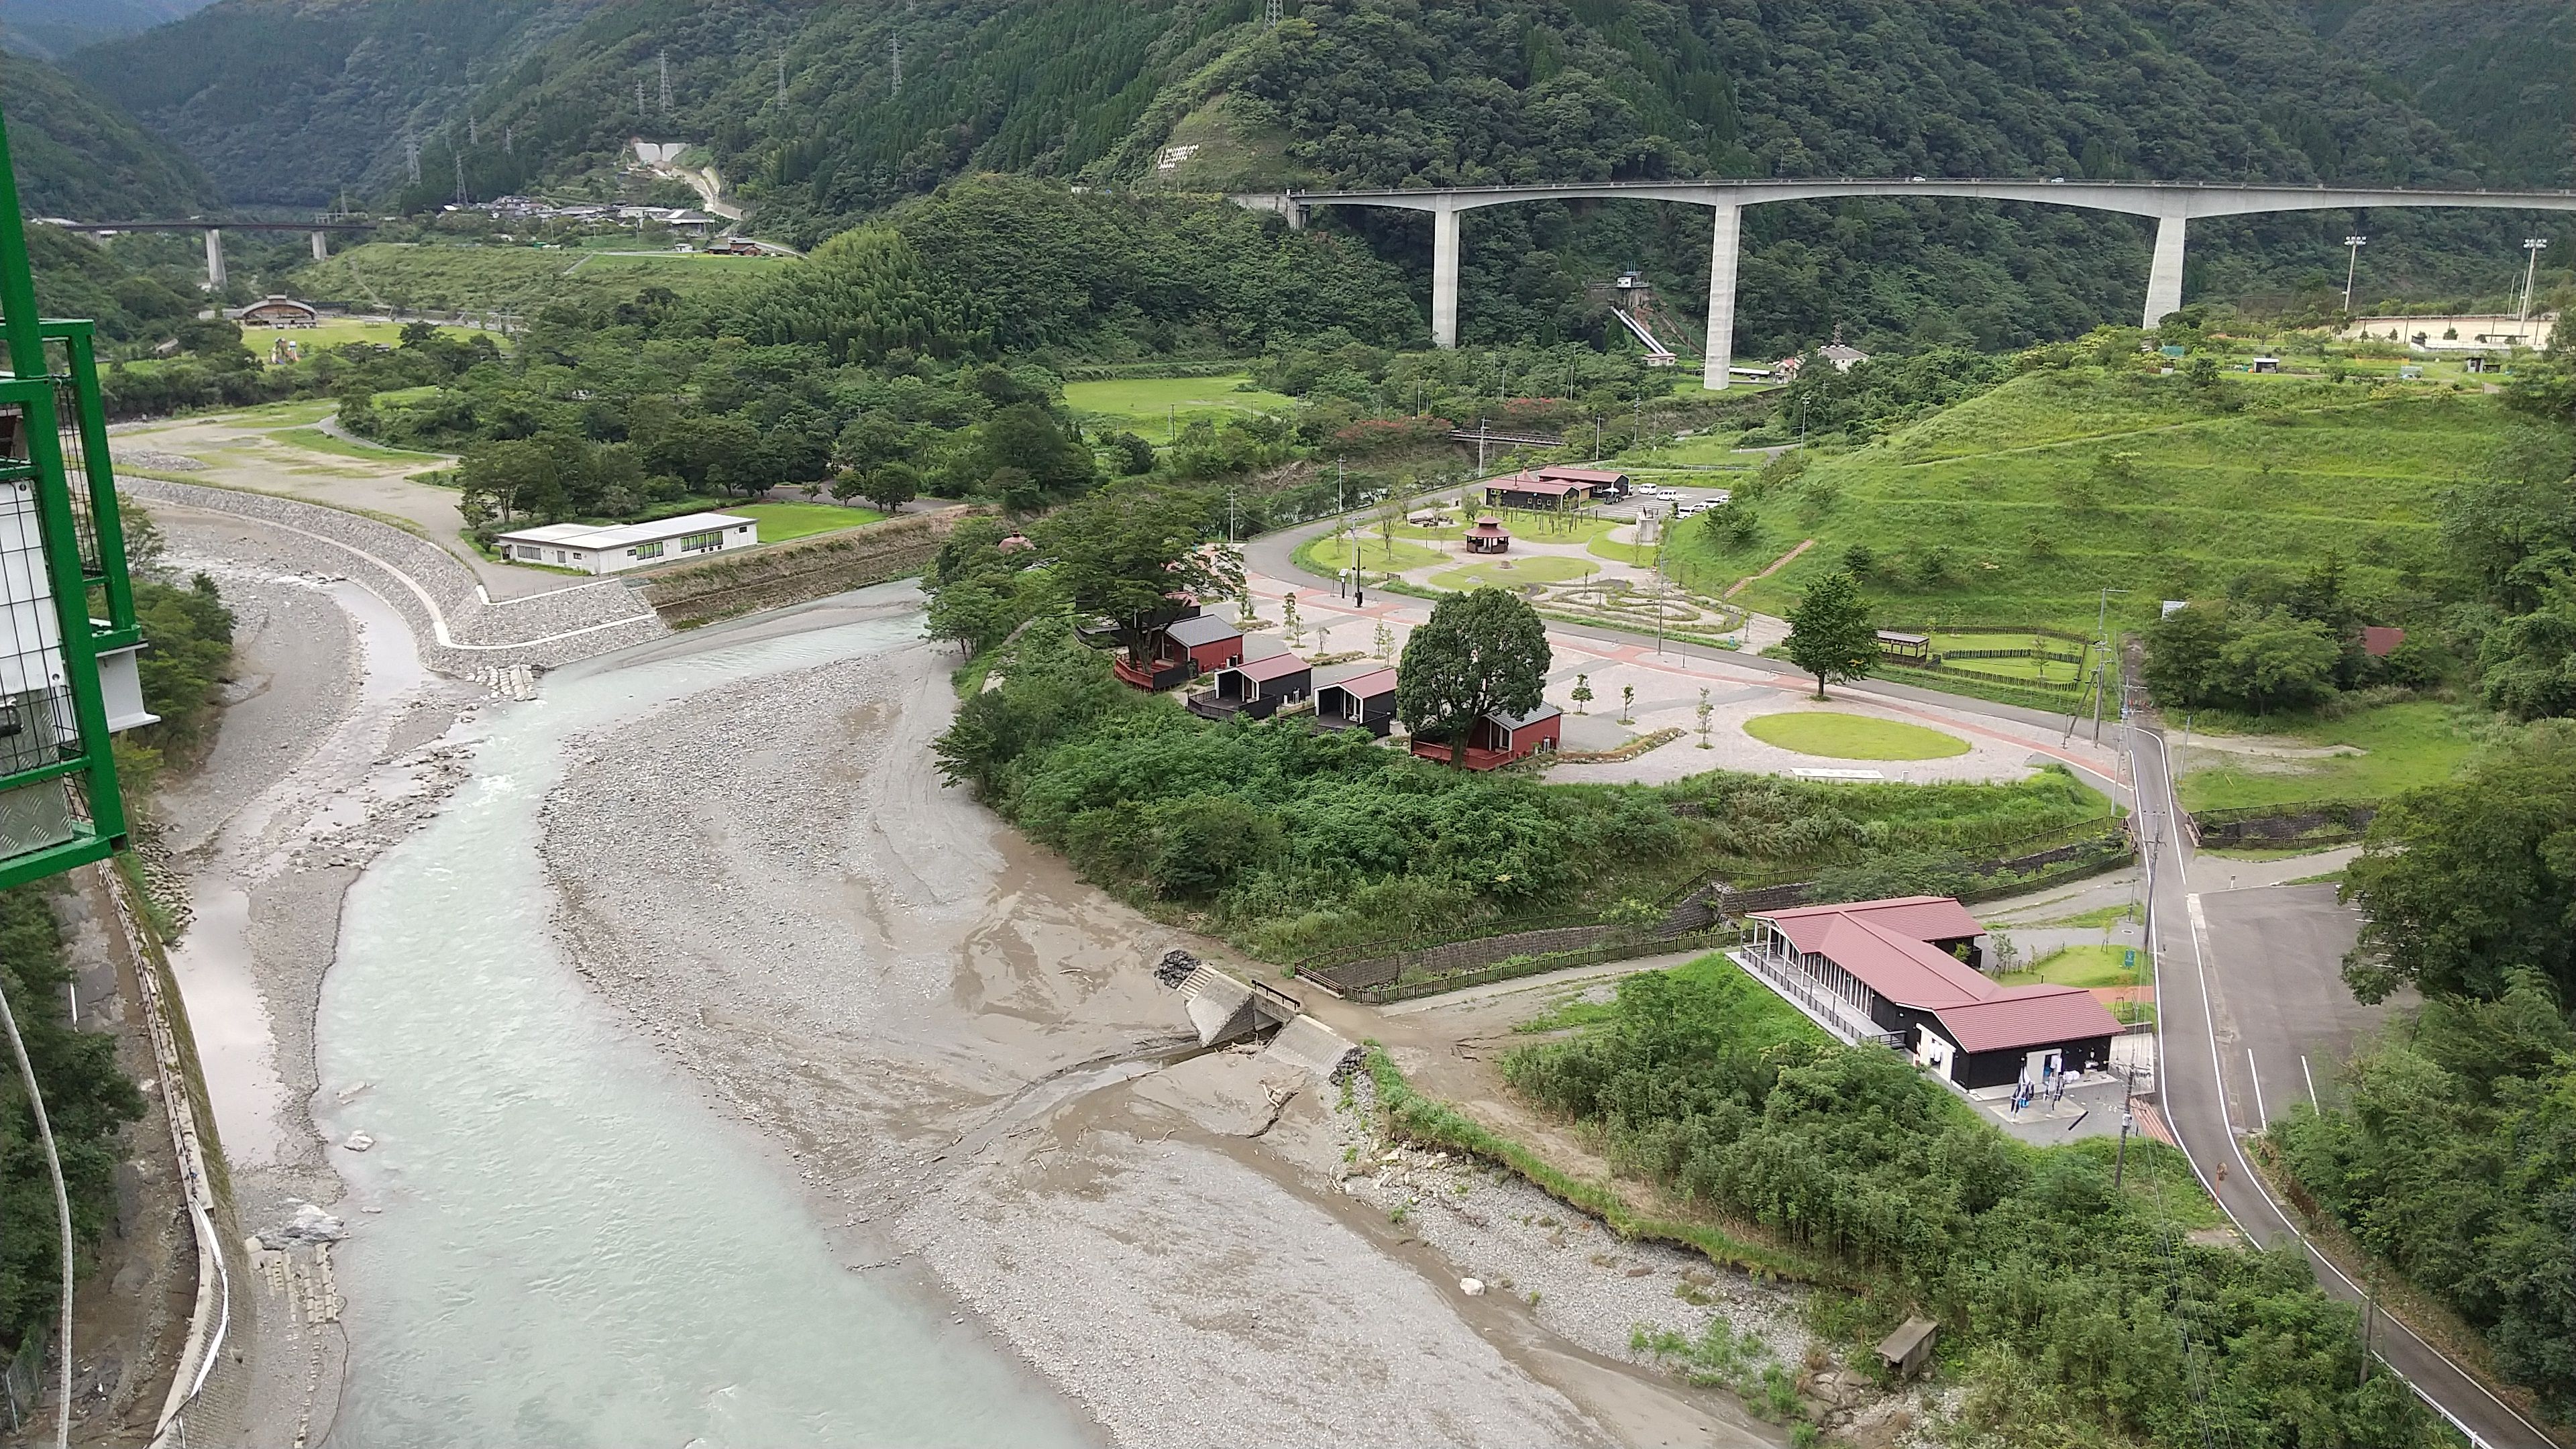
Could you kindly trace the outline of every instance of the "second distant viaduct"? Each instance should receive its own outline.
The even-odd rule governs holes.
[[[1606,182],[1400,190],[1356,190],[1235,194],[1237,205],[1283,213],[1292,227],[1301,227],[1311,207],[1372,206],[1431,212],[1433,219],[1432,329],[1436,346],[1456,346],[1461,212],[1479,208],[1538,201],[1641,200],[1708,206],[1714,214],[1703,386],[1721,390],[1729,385],[1742,209],[1771,202],[1862,197],[1933,197],[2050,204],[2155,218],[2157,229],[2143,312],[2143,325],[2152,326],[2180,307],[2187,226],[2194,219],[2295,211],[2406,207],[2458,207],[2534,211],[2576,211],[2576,191],[2498,191],[2113,181],[1938,179]]]

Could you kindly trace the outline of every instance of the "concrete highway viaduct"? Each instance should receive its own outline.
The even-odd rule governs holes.
[[[2059,205],[2154,218],[2157,228],[2142,320],[2150,328],[2180,307],[2187,226],[2195,219],[2296,211],[2428,207],[2576,212],[2576,191],[2506,191],[2143,182],[1947,179],[1857,180],[1853,179],[1586,183],[1409,190],[1361,190],[1234,194],[1236,205],[1283,213],[1292,227],[1302,227],[1309,209],[1322,206],[1372,206],[1429,212],[1433,219],[1432,321],[1435,346],[1456,347],[1461,214],[1472,209],[1540,201],[1609,200],[1663,201],[1710,207],[1714,215],[1703,386],[1713,390],[1729,386],[1741,220],[1744,208],[1773,202],[1861,197],[1934,197]]]
[[[223,221],[195,220],[171,221],[59,222],[68,231],[104,235],[128,232],[203,232],[209,289],[220,293],[228,279],[221,239],[225,230],[298,232],[309,233],[311,253],[316,261],[328,257],[328,236],[333,233],[362,233],[375,230],[375,222],[306,222],[245,220]]]

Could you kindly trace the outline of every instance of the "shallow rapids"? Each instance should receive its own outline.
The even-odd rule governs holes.
[[[1095,1437],[1049,1388],[916,1282],[857,1269],[882,1250],[828,1231],[820,1206],[744,1125],[718,1111],[589,990],[549,941],[549,899],[537,853],[537,809],[564,774],[566,741],[734,679],[878,655],[920,636],[916,612],[787,633],[777,623],[725,637],[680,639],[553,677],[536,702],[496,707],[471,780],[432,823],[381,859],[351,888],[319,1011],[317,1120],[335,1144],[363,1131],[373,1148],[331,1153],[352,1190],[341,1208],[355,1232],[336,1254],[351,1350],[331,1444],[346,1449],[438,1443],[572,1446],[1075,1445]],[[654,847],[635,841],[639,869]]]

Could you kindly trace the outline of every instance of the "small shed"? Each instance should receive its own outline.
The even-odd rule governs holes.
[[[1316,692],[1316,724],[1327,729],[1362,729],[1382,738],[1390,732],[1395,716],[1397,670],[1383,666],[1320,686]]]
[[[1877,630],[1876,637],[1881,655],[1929,663],[1931,655],[1931,639],[1929,635],[1892,630]]]
[[[1250,659],[1213,672],[1213,688],[1190,699],[1189,709],[1207,718],[1224,719],[1239,713],[1258,719],[1267,718],[1282,707],[1305,699],[1311,690],[1312,669],[1307,662],[1292,652]]]
[[[1917,1375],[1929,1361],[1937,1335],[1938,1325],[1936,1320],[1917,1315],[1910,1317],[1878,1346],[1877,1353],[1888,1372],[1900,1381]]]
[[[2250,359],[2249,371],[2259,374],[2276,374],[2280,372],[2280,361],[2277,357],[2267,356],[2258,356]]]
[[[1483,515],[1478,518],[1475,524],[1464,536],[1466,552],[1478,554],[1502,554],[1508,552],[1511,536],[1493,515]]]
[[[1174,663],[1188,662],[1194,674],[1227,667],[1241,662],[1243,657],[1243,638],[1241,630],[1215,616],[1203,615],[1175,622],[1165,630],[1161,661]]]

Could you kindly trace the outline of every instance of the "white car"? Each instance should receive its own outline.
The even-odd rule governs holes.
[[[1675,510],[1674,516],[1678,519],[1685,519],[1693,516],[1700,511],[1701,505],[1695,502],[1683,502]]]
[[[1637,495],[1650,497],[1657,496],[1663,491],[1659,485],[1652,483],[1637,483],[1633,490]]]

